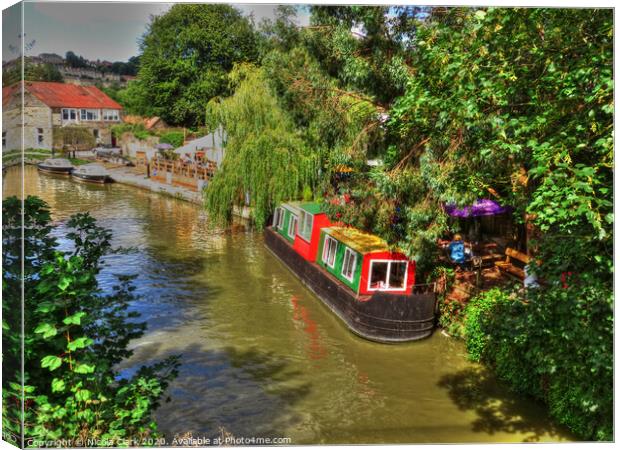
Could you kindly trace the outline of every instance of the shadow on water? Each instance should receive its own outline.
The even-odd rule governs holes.
[[[300,418],[293,407],[311,392],[311,383],[304,381],[300,371],[292,370],[286,357],[256,348],[242,349],[230,347],[208,350],[197,344],[192,344],[182,349],[176,348],[172,351],[164,350],[160,342],[136,348],[132,360],[144,361],[147,354],[150,360],[163,358],[171,354],[181,354],[179,375],[170,385],[167,393],[168,401],[164,402],[155,414],[158,425],[170,445],[175,437],[190,436],[194,438],[214,438],[220,436],[222,429],[236,437],[271,437],[279,435],[283,429],[299,422]],[[129,365],[123,369],[124,373],[131,373],[135,368]],[[195,402],[198,397],[203,402]]]
[[[481,367],[467,369],[441,377],[438,383],[440,387],[447,389],[451,399],[461,411],[474,411],[477,417],[472,424],[472,432],[482,432],[492,435],[499,433],[521,434],[526,435],[522,442],[539,442],[543,436],[559,437],[566,434],[566,430],[562,429],[553,423],[546,413],[544,408],[541,404],[538,412],[533,410],[533,399],[520,399],[506,387],[496,380],[489,370]]]

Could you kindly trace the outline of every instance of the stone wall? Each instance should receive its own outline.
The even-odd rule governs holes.
[[[24,106],[23,123],[24,127],[23,142],[23,148],[34,148],[51,149],[53,140],[51,123],[52,119],[51,109],[26,91],[24,98]],[[22,148],[22,119],[21,94],[18,90],[11,98],[6,108],[3,108],[3,118],[2,131],[6,133],[6,144],[3,149],[9,150]]]
[[[139,152],[145,152],[149,160],[153,156],[155,147],[159,142],[159,136],[148,136],[146,140],[141,140],[137,138],[130,132],[124,132],[118,141],[116,145],[122,149],[123,155],[135,158],[138,151]]]

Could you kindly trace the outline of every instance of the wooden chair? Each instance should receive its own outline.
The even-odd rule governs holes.
[[[507,248],[505,252],[506,258],[504,261],[499,261],[495,262],[495,266],[499,268],[501,271],[506,273],[523,281],[526,277],[524,267],[526,265],[531,261],[529,256],[512,248]]]

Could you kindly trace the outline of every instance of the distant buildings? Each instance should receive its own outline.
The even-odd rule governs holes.
[[[122,106],[95,87],[51,82],[25,82],[25,87],[23,107],[23,148],[53,149],[53,130],[60,127],[77,126],[90,130],[98,143],[106,145],[114,144],[110,126],[121,122]],[[22,148],[22,99],[20,83],[3,88],[2,96],[3,110],[2,148],[8,150]]]
[[[127,82],[137,78],[131,75],[120,75],[111,71],[113,63],[106,61],[94,61],[82,60],[86,63],[85,67],[72,67],[64,57],[54,53],[43,53],[36,56],[26,56],[24,59],[26,65],[40,65],[49,64],[55,67],[60,73],[66,83],[81,85],[87,86],[97,84],[107,87],[117,84],[123,87]],[[8,71],[18,68],[21,60],[17,58],[9,61],[3,62],[3,71]]]

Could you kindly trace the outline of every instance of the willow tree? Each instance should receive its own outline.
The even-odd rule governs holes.
[[[287,114],[280,107],[262,69],[250,64],[239,64],[230,72],[229,79],[235,93],[228,98],[211,100],[207,106],[206,121],[213,130],[220,125],[226,130],[227,138],[223,163],[205,191],[205,206],[211,217],[218,224],[228,224],[232,219],[233,208],[248,204],[251,208],[251,216],[258,229],[264,226],[275,205],[283,201],[299,198],[304,188],[315,184],[319,173],[316,154],[309,149]]]

